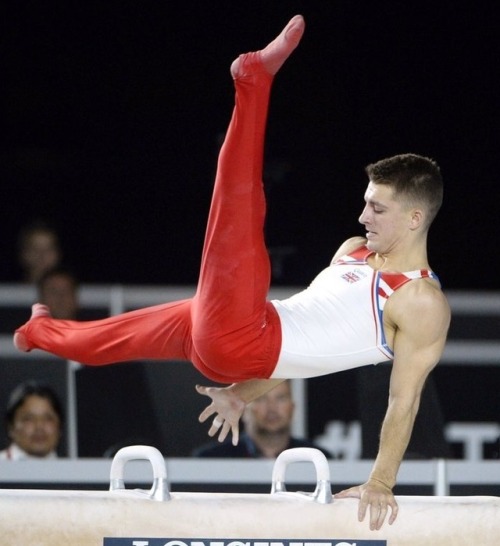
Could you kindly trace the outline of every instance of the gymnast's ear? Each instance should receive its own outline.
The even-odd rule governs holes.
[[[408,226],[411,231],[418,229],[425,224],[425,216],[424,211],[420,208],[414,208],[410,210],[409,222]]]

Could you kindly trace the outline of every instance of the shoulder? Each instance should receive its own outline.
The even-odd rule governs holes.
[[[437,282],[427,279],[415,279],[397,290],[390,298],[387,305],[388,318],[394,323],[398,330],[408,330],[425,339],[438,339],[446,336],[451,318],[451,313],[448,301]]]
[[[333,263],[343,256],[350,253],[360,247],[366,244],[367,241],[365,237],[356,236],[348,239],[342,243],[335,253],[332,259],[331,263]]]
[[[403,307],[414,312],[426,312],[424,313],[434,312],[447,315],[450,314],[450,309],[449,304],[438,282],[432,279],[424,278],[420,279],[415,279],[409,282],[394,294],[400,296],[399,307]]]

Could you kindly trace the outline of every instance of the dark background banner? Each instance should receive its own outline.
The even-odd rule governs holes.
[[[446,184],[445,206],[430,235],[430,262],[447,288],[495,289],[499,286],[486,244],[498,235],[498,5],[493,2],[421,2],[285,1],[235,0],[166,2],[125,0],[100,2],[22,1],[3,3],[0,12],[1,134],[0,175],[4,192],[1,219],[0,281],[16,280],[15,247],[18,230],[33,218],[44,217],[55,225],[62,235],[65,256],[84,282],[159,283],[195,283],[218,148],[231,112],[233,91],[228,68],[236,54],[264,46],[295,13],[304,13],[308,27],[303,42],[276,80],[270,114],[267,146],[266,179],[269,201],[267,237],[274,259],[274,283],[303,284],[328,263],[338,245],[347,237],[363,233],[357,220],[366,183],[363,166],[384,156],[410,151],[433,157],[441,164]]]

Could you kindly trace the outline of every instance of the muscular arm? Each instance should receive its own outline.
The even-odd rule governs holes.
[[[438,362],[443,351],[450,319],[449,307],[441,291],[416,283],[405,293],[401,293],[400,301],[394,300],[392,312],[397,329],[394,338],[394,358],[390,383],[388,409],[382,426],[379,450],[371,475],[374,479],[379,479],[392,488],[395,484],[397,472],[410,439],[420,400],[421,393],[427,376]]]
[[[397,514],[397,504],[392,493],[398,471],[411,435],[420,400],[421,393],[427,376],[440,359],[445,344],[450,318],[449,307],[442,293],[427,281],[421,281],[408,284],[408,289],[393,295],[386,309],[395,330],[393,347],[394,357],[390,386],[388,407],[381,430],[379,450],[368,481],[363,485],[341,492],[338,497],[356,496],[360,498],[358,519],[363,520],[370,506],[370,528],[380,529],[390,508],[389,524],[393,522]]]

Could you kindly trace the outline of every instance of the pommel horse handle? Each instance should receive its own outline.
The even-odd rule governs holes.
[[[324,454],[316,448],[294,448],[286,450],[279,455],[276,460],[273,469],[271,494],[285,493],[290,495],[294,495],[308,499],[321,504],[326,504],[331,503],[333,499],[331,491],[330,475],[328,462]],[[287,492],[285,484],[285,475],[288,464],[296,462],[312,462],[315,466],[317,478],[316,488],[313,493],[298,492],[292,493]]]
[[[153,483],[147,498],[158,501],[166,501],[170,500],[170,494],[168,486],[165,461],[160,451],[154,447],[139,445],[123,447],[117,452],[112,461],[110,473],[110,491],[121,491],[125,490],[124,475],[124,469],[127,462],[134,460],[149,460],[152,466],[153,472]]]

